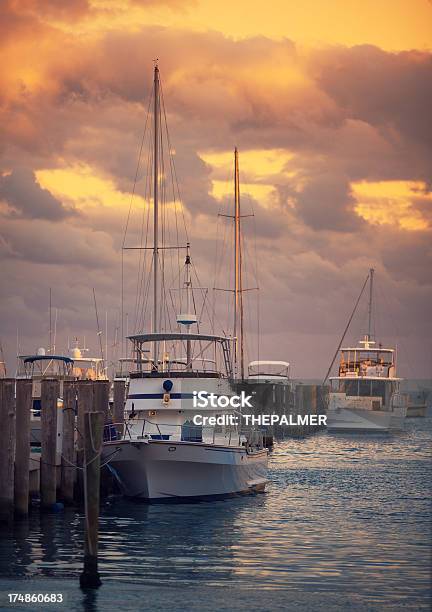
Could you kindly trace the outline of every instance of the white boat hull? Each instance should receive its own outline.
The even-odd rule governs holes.
[[[117,442],[108,442],[103,445],[102,461],[109,461],[109,466],[125,496],[151,501],[166,501],[170,499],[191,498],[226,497],[241,494],[264,491],[266,483],[267,463],[268,452],[264,449],[248,453],[244,447],[228,447],[201,443],[157,440],[122,440]]]
[[[385,432],[383,433],[403,429],[406,412],[403,408],[397,409],[393,411],[375,410],[367,410],[359,408],[341,408],[327,411],[327,429],[330,433],[343,432]]]

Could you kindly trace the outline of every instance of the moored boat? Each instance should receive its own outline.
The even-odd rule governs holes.
[[[329,377],[330,387],[327,415],[327,428],[329,432],[386,432],[403,429],[407,410],[407,396],[400,391],[400,384],[402,379],[397,376],[396,367],[396,349],[383,347],[372,339],[371,326],[374,270],[370,269],[369,276],[368,332],[356,347],[340,348],[340,362],[337,376]],[[354,314],[367,281],[366,280],[353,313]]]
[[[178,244],[167,246],[164,242],[169,206],[163,206],[163,196],[166,192],[161,161],[162,141],[159,70],[157,64],[154,71],[152,155],[153,165],[153,239],[151,267],[148,279],[152,281],[151,333],[138,332],[128,337],[133,345],[133,370],[130,374],[124,425],[111,424],[106,428],[102,457],[117,480],[124,495],[149,501],[158,501],[212,498],[264,491],[267,480],[267,451],[263,445],[262,435],[254,431],[241,433],[240,413],[229,403],[233,393],[230,382],[233,378],[236,338],[201,332],[201,317],[205,308],[205,290],[197,286],[198,294],[204,297],[199,312],[192,282],[190,247]],[[166,249],[175,250],[186,249],[183,271],[184,284],[174,289],[166,286]],[[178,300],[175,321],[167,315],[170,305],[174,305],[173,290]],[[206,406],[196,405],[195,398],[200,391],[202,397],[211,399]],[[149,302],[147,293],[143,299],[137,298],[137,304]],[[138,282],[139,288],[149,287],[150,283]],[[145,311],[137,319],[145,321]],[[151,247],[143,246],[144,253]],[[180,269],[177,279],[183,275]],[[197,331],[191,332],[192,325]]]
[[[386,432],[403,429],[407,408],[405,395],[400,392],[400,386],[401,378],[396,377],[395,350],[375,346],[375,342],[366,339],[361,342],[363,346],[341,349],[341,358],[338,375],[330,378],[330,385],[329,402],[327,414],[327,427],[329,432]]]

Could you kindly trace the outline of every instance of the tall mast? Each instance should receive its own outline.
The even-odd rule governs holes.
[[[242,270],[241,228],[240,200],[239,171],[238,151],[235,147],[234,158],[235,165],[234,172],[235,210],[234,221],[235,226],[234,237],[234,277],[234,335],[235,339],[234,362],[235,364],[234,371],[235,377],[238,373],[240,365],[240,376],[243,381],[244,377],[244,352],[243,329]]]
[[[152,325],[154,334],[158,332],[158,250],[158,224],[159,220],[158,207],[158,197],[159,175],[158,163],[159,135],[159,70],[156,62],[154,73],[154,178],[154,202],[154,234],[153,257],[153,318]],[[153,350],[153,366],[156,371],[158,368],[158,344],[154,341]]]
[[[372,317],[373,295],[373,286],[374,270],[372,267],[369,272],[369,293],[368,316],[368,335],[367,340],[370,341],[372,337],[371,333],[372,329]]]
[[[189,249],[189,243],[187,243],[187,250],[185,263],[186,269],[186,282],[185,280],[186,288],[186,312],[190,314],[190,292],[191,284],[190,267],[191,263]],[[191,341],[187,339],[186,344],[186,361],[188,370],[192,370],[191,355]],[[190,325],[187,325],[187,333],[190,333]]]

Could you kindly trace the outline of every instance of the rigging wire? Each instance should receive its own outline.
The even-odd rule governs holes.
[[[153,97],[151,92],[149,99],[149,103],[146,118],[144,129],[140,145],[133,185],[128,212],[125,225],[123,236],[121,254],[121,326],[122,344],[124,340],[124,251],[131,213],[136,187],[144,142],[149,114],[150,105]]]
[[[352,312],[350,316],[340,341],[325,377],[321,385],[325,385],[338,354],[350,325],[356,311],[361,298],[363,294],[365,288],[369,280],[369,273],[365,280]]]

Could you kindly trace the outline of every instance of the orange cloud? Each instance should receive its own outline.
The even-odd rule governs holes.
[[[361,217],[370,223],[379,225],[388,224],[395,225],[406,230],[426,230],[429,226],[428,219],[414,205],[415,198],[420,194],[425,194],[426,188],[425,183],[410,181],[379,181],[373,182],[362,181],[351,184],[353,194],[357,200],[356,211]],[[432,193],[426,191],[427,195],[423,195],[423,200],[428,202],[432,210]]]

